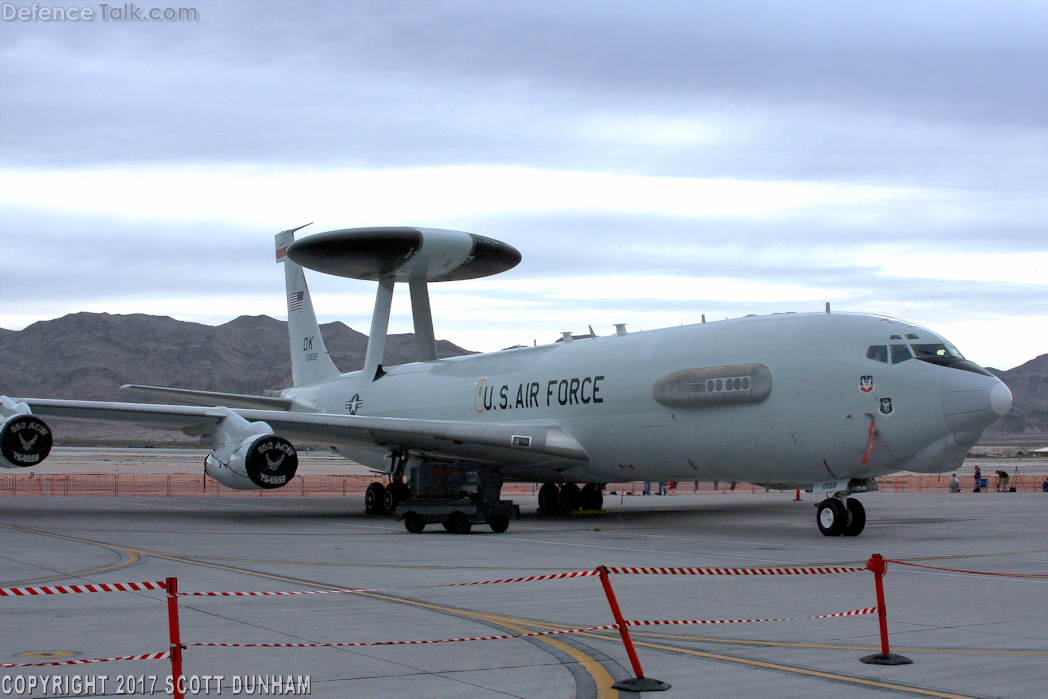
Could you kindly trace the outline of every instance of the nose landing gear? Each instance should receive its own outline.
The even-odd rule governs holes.
[[[820,531],[827,536],[856,536],[863,531],[866,520],[864,508],[860,501],[854,498],[848,498],[846,504],[836,497],[830,497],[819,504],[817,514],[817,523]]]

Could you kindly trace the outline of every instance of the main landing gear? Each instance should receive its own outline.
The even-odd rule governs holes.
[[[394,513],[398,504],[410,497],[410,490],[407,484],[400,482],[394,482],[386,486],[379,482],[373,482],[368,487],[365,494],[365,510],[367,514],[378,515],[390,515]]]
[[[602,510],[603,500],[602,489],[604,484],[592,483],[585,484],[581,489],[576,483],[568,483],[559,486],[555,483],[546,483],[541,486],[538,495],[538,508],[541,513],[566,515],[576,510]]]
[[[866,521],[866,517],[864,508],[860,501],[854,498],[847,498],[846,503],[835,497],[830,497],[819,504],[817,512],[817,523],[820,531],[827,536],[856,536],[863,531]]]

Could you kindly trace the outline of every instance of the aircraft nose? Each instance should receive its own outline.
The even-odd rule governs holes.
[[[990,396],[990,406],[994,413],[1000,417],[1002,417],[1008,413],[1011,407],[1013,398],[1011,391],[1004,383],[998,380],[996,385],[991,389]]]
[[[1010,410],[1012,402],[1012,394],[1006,385],[988,372],[982,373],[948,367],[943,373],[942,386],[943,407],[945,416],[955,431],[961,430],[968,431],[985,429],[1001,418]]]

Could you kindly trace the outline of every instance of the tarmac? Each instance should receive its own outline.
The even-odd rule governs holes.
[[[279,596],[179,598],[182,643],[290,643],[379,642],[510,635],[612,624],[610,608],[597,577],[463,586],[446,585],[613,567],[728,567],[862,566],[871,555],[928,566],[991,573],[1048,575],[1048,493],[873,493],[862,496],[869,517],[861,537],[824,538],[815,527],[815,496],[772,492],[605,498],[606,514],[557,519],[539,517],[533,497],[516,498],[523,515],[502,535],[478,524],[469,535],[452,535],[432,525],[416,536],[391,519],[364,515],[361,497],[254,499],[196,498],[0,497],[0,587],[155,581],[177,576],[180,591],[269,591],[370,589],[374,592]],[[978,575],[889,564],[885,584],[891,650],[915,661],[903,666],[864,665],[858,658],[880,651],[877,615],[805,619],[875,606],[874,576],[868,572],[797,576],[611,575],[611,583],[627,620],[790,619],[756,623],[633,627],[631,631],[645,675],[673,685],[656,697],[872,697],[889,695],[947,697],[1044,697],[1048,659],[1048,579]],[[197,683],[197,696],[214,695],[259,695],[258,676],[287,678],[308,678],[311,697],[597,698],[637,696],[609,686],[634,674],[617,631],[436,644],[284,648],[192,646],[185,650],[183,672]],[[167,610],[162,590],[0,598],[0,663],[115,657],[168,650]],[[10,696],[74,696],[71,691],[13,692],[17,677],[105,675],[107,697],[132,684],[137,694],[162,696],[170,665],[165,659],[0,670],[0,690],[11,686]]]

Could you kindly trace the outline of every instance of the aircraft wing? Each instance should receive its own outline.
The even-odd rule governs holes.
[[[546,423],[522,424],[429,420],[276,410],[237,409],[231,410],[250,422],[266,422],[276,434],[292,441],[303,441],[355,448],[404,448],[432,455],[518,465],[547,463],[556,457],[588,462],[587,453],[577,440],[558,426]],[[14,399],[25,401],[38,416],[126,422],[163,429],[178,429],[187,434],[198,436],[210,433],[231,409],[224,407],[212,407],[47,399]]]
[[[134,392],[158,396],[171,400],[177,400],[183,403],[211,406],[218,404],[229,407],[276,410],[290,410],[294,401],[282,397],[251,395],[154,386],[126,384],[120,387],[122,391]]]

